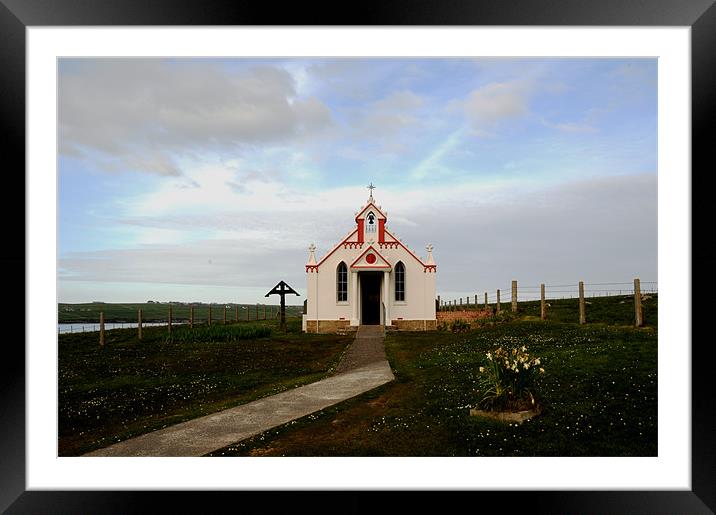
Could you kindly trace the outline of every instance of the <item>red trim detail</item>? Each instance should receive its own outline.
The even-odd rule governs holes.
[[[403,248],[421,264],[421,265],[426,266],[436,266],[434,265],[427,265],[420,260],[417,256],[393,235],[386,229],[385,232],[392,237],[395,241],[397,243]]]
[[[327,254],[322,258],[321,258],[315,266],[317,267],[321,265],[326,259],[342,246],[357,230],[358,229],[355,229],[350,233],[340,242]]]
[[[379,219],[378,233],[378,237],[379,243],[383,243],[385,240],[385,220],[383,219]]]
[[[431,272],[435,273],[436,271],[436,265],[425,265],[424,268],[424,272]]]
[[[350,266],[351,268],[355,267],[357,262],[360,261],[363,256],[371,250],[378,256],[387,264],[385,265],[380,265],[368,267],[364,266],[360,268],[392,268],[389,261],[384,257],[370,245],[363,253],[358,256]]]
[[[398,242],[384,242],[380,243],[379,241],[379,248],[382,249],[397,249],[398,247]]]
[[[357,220],[358,228],[357,227],[358,235],[358,242],[362,243],[364,240],[364,219],[359,219],[361,220]]]
[[[376,258],[375,254],[368,254],[365,259],[367,263],[372,265],[372,264],[376,262],[377,258]]]
[[[306,265],[306,273],[315,271],[317,274],[318,270],[318,265]]]
[[[372,206],[374,210],[378,212],[385,219],[387,219],[387,216],[372,202],[370,202],[359,212],[355,219],[356,222],[358,222],[358,218],[361,216]]]

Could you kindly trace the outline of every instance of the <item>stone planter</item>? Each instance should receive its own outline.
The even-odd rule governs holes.
[[[490,411],[475,409],[470,409],[470,416],[477,416],[494,419],[503,422],[516,423],[520,424],[527,420],[532,418],[540,414],[542,410],[539,405],[534,408],[529,410],[515,411]]]

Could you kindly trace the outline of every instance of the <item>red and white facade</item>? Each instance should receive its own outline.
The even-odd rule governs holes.
[[[436,265],[433,259],[431,245],[426,246],[427,254],[424,260],[412,251],[388,230],[386,212],[376,204],[371,194],[366,205],[361,207],[355,218],[355,226],[351,232],[320,259],[316,260],[314,246],[309,247],[309,259],[306,265],[307,283],[307,301],[306,312],[303,316],[303,330],[309,332],[334,332],[341,329],[357,328],[360,324],[392,326],[398,329],[415,330],[431,330],[436,328]]]

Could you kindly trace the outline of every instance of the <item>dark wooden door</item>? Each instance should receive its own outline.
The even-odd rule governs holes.
[[[382,272],[360,272],[361,288],[361,324],[366,325],[380,325],[381,289]]]

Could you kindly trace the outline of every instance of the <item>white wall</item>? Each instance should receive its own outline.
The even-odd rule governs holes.
[[[354,282],[350,268],[351,263],[367,249],[367,244],[364,244],[362,249],[338,249],[321,264],[317,272],[307,272],[308,290],[307,320],[350,320],[353,325],[358,324],[360,319],[360,296],[357,290],[359,280]],[[407,320],[435,320],[435,272],[424,272],[424,266],[400,246],[396,249],[378,249],[377,243],[374,248],[394,266],[398,261],[402,261],[406,269],[405,302],[394,302],[395,284],[394,274],[392,270],[389,275],[389,305],[387,310],[393,320],[400,318]],[[348,302],[338,302],[336,292],[337,266],[341,261],[345,262],[349,272],[348,283]],[[352,302],[358,302],[355,310]]]

